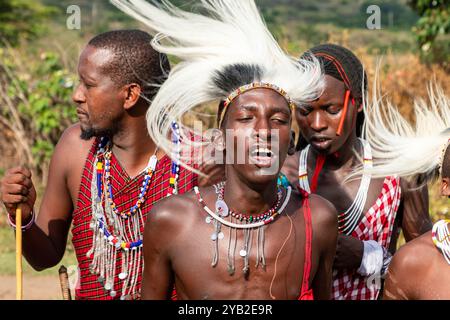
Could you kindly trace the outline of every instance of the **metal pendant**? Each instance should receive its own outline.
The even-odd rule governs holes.
[[[222,217],[227,217],[229,214],[229,210],[227,204],[222,200],[217,200],[216,203],[215,208],[216,206],[216,213]]]

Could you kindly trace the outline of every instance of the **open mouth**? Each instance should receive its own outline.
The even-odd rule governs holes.
[[[311,143],[315,148],[320,149],[327,149],[331,144],[332,139],[325,137],[312,137],[311,139]]]
[[[257,146],[253,148],[252,147],[250,154],[250,164],[254,164],[258,167],[271,167],[276,158],[276,156],[274,152],[270,149],[266,147],[263,147]]]
[[[251,157],[271,157],[273,156],[273,152],[270,149],[266,148],[260,148],[258,147],[251,151]]]

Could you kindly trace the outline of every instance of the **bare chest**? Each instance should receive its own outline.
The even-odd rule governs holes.
[[[173,267],[178,295],[182,299],[270,299],[274,297],[278,299],[295,299],[300,295],[303,273],[305,240],[303,226],[293,219],[292,228],[289,220],[284,217],[265,227],[263,233],[260,228],[246,231],[238,230],[222,225],[219,231],[220,237],[214,240],[212,236],[217,230],[213,223],[204,222],[206,216],[202,216],[196,228],[185,239],[192,239],[187,243],[178,245],[172,254]],[[319,258],[313,257],[313,272],[317,267]]]

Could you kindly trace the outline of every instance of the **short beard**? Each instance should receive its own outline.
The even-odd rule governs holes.
[[[118,128],[114,123],[113,127],[105,129],[95,129],[91,127],[86,129],[81,128],[81,132],[80,137],[83,140],[89,140],[94,137],[106,137],[111,138],[116,134],[119,132]]]

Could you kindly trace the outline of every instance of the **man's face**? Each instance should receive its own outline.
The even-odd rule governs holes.
[[[230,167],[246,180],[256,184],[264,184],[276,179],[289,150],[293,153],[294,147],[294,142],[291,135],[291,113],[286,99],[276,92],[270,89],[258,88],[246,92],[234,99],[226,112],[224,128],[230,137],[226,143],[227,163],[230,163],[230,154],[234,154]],[[231,141],[233,145],[229,146]]]
[[[356,110],[350,98],[342,132],[340,136],[336,135],[344,106],[345,93],[346,91],[344,83],[330,76],[325,75],[325,84],[324,91],[320,98],[306,105],[297,107],[295,115],[300,128],[300,132],[307,141],[318,152],[324,154],[332,154],[339,150],[345,143],[354,129],[356,121],[357,113],[362,110]]]
[[[88,139],[93,136],[112,135],[119,130],[118,125],[119,120],[123,112],[124,95],[123,90],[113,82],[110,76],[103,73],[102,67],[113,59],[113,55],[108,49],[99,49],[88,45],[83,51],[80,56],[78,67],[78,71],[80,83],[75,90],[72,97],[73,101],[77,104],[77,114],[80,122],[82,133],[81,138]]]
[[[446,196],[450,198],[450,178],[448,177],[444,178],[442,178],[441,185],[441,194],[442,196]]]

